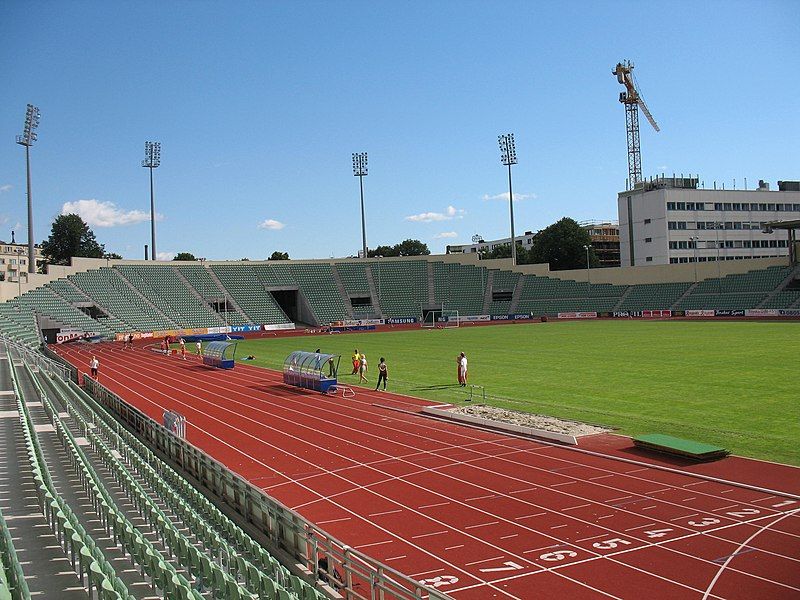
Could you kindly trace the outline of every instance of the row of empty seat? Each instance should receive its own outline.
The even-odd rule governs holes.
[[[312,313],[310,324],[315,325],[354,318],[419,316],[424,308],[444,307],[464,315],[526,313],[542,316],[574,311],[633,311],[651,309],[718,309],[797,308],[800,303],[800,283],[780,288],[793,272],[790,267],[775,267],[700,281],[656,284],[614,285],[560,279],[455,263],[419,260],[394,261],[380,260],[367,263],[240,263],[204,265],[120,265],[79,273],[30,291],[5,305],[4,312],[12,323],[30,322],[29,314],[39,314],[65,326],[109,336],[119,332],[251,324],[287,324],[292,320],[273,294],[298,293]],[[351,304],[350,299],[359,297],[361,302]],[[6,327],[13,336],[14,324]]]

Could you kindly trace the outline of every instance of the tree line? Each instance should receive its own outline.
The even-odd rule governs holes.
[[[537,233],[528,248],[517,242],[517,264],[549,263],[551,270],[560,270],[582,268],[586,266],[586,251],[584,247],[591,245],[591,239],[587,231],[571,218],[562,219]],[[98,242],[94,233],[78,214],[59,215],[53,222],[49,238],[42,243],[43,264],[69,265],[71,257],[122,259],[120,255],[106,251],[104,245]],[[427,244],[415,239],[407,239],[395,245],[380,245],[368,251],[368,258],[431,255]],[[505,244],[490,250],[483,250],[480,254],[481,259],[507,258],[511,256],[511,244]],[[176,261],[195,261],[200,259],[190,252],[180,252],[172,259]],[[274,251],[267,260],[289,260],[289,253]],[[597,267],[600,263],[591,247],[589,253],[590,266]],[[244,262],[250,259],[242,258]]]

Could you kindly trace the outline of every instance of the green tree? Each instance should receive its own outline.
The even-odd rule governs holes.
[[[398,254],[405,256],[413,256],[430,255],[430,250],[426,244],[416,239],[406,239],[397,246]]]
[[[586,268],[586,251],[584,247],[591,244],[591,239],[588,232],[584,229],[573,219],[565,217],[541,231],[535,236],[531,251],[531,258],[533,263],[548,263],[552,271]],[[590,247],[590,266],[595,267],[600,263]]]
[[[103,245],[98,243],[93,232],[79,215],[75,214],[59,215],[53,222],[50,237],[41,244],[42,253],[47,264],[68,265],[71,257],[103,258],[105,254]]]
[[[368,251],[368,257],[375,257],[380,256],[384,257],[393,256],[399,256],[399,251],[396,246],[379,245],[374,249]]]
[[[490,250],[485,250],[481,252],[480,257],[482,259],[492,259],[511,258],[511,248],[510,244],[505,244]],[[531,262],[530,253],[521,243],[517,242],[517,264],[528,264]]]
[[[368,257],[374,257],[381,256],[385,257],[429,255],[430,251],[425,243],[415,239],[407,239],[400,243],[392,246],[381,245],[372,250],[368,250]]]
[[[274,251],[270,257],[269,256],[268,260],[289,260],[289,254],[285,252]]]
[[[120,255],[116,253],[110,252],[108,252],[104,254],[103,258],[107,259],[112,260],[122,259],[123,257]]]
[[[197,259],[192,253],[188,252],[179,252],[173,259],[173,261],[196,261]]]

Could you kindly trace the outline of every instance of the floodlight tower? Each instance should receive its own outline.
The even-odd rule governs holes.
[[[40,113],[39,108],[31,104],[27,104],[25,124],[24,125],[23,134],[16,137],[16,143],[25,146],[26,150],[27,201],[28,221],[28,273],[35,273],[36,265],[34,246],[33,215],[31,191],[30,148],[38,137],[36,130],[38,127],[40,119]],[[18,278],[21,277],[18,270]]]
[[[367,260],[367,248],[365,224],[364,196],[363,185],[363,177],[368,175],[367,159],[368,161],[367,152],[352,154],[353,166],[353,175],[359,177],[360,187],[361,211],[362,237],[362,242],[363,258]]]
[[[151,215],[151,260],[156,260],[156,243],[155,220],[154,197],[153,169],[157,168],[160,164],[161,142],[145,141],[145,158],[142,162],[142,167],[148,168],[150,173],[150,193]]]
[[[517,265],[516,254],[516,248],[514,228],[514,220],[513,201],[511,165],[517,164],[514,135],[513,133],[498,135],[498,140],[501,153],[501,162],[508,167],[509,202],[510,210],[511,240],[511,253],[512,265]]]

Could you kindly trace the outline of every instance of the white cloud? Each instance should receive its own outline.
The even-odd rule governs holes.
[[[108,201],[102,202],[95,199],[83,199],[72,202],[63,203],[61,214],[78,214],[89,226],[98,227],[113,227],[123,225],[128,225],[150,220],[150,213],[137,210],[125,211],[116,207],[115,203]],[[156,221],[164,219],[162,215],[156,213]]]
[[[4,215],[0,215],[0,224],[5,224],[9,221],[9,217]]]
[[[465,211],[462,209],[457,209],[450,204],[443,213],[437,212],[427,212],[405,217],[408,221],[425,223],[464,218]]]
[[[490,195],[486,194],[481,198],[485,201],[499,200],[508,201],[509,197],[508,192],[504,192],[496,195]],[[532,199],[536,199],[537,195],[533,193],[514,193],[514,201],[520,201]]]
[[[257,225],[259,229],[280,230],[284,228],[285,224],[279,221],[272,219],[267,219]]]
[[[5,185],[0,186],[0,193],[2,193],[10,191],[12,188],[13,190],[13,185],[9,184],[5,184]]]
[[[175,253],[173,252],[157,252],[156,256],[156,260],[159,261],[171,261],[175,257]]]
[[[457,232],[453,231],[448,231],[450,232],[444,232],[434,235],[434,239],[453,238],[459,237],[458,236]]]

